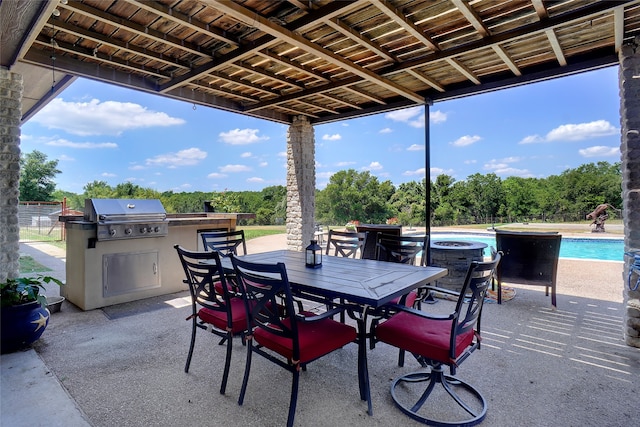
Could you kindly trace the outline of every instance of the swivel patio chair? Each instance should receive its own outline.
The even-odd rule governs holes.
[[[253,331],[247,338],[247,352],[244,377],[238,403],[242,405],[245,397],[251,366],[252,354],[256,353],[291,372],[293,376],[288,416],[287,426],[293,426],[296,408],[300,372],[307,364],[356,340],[356,328],[334,321],[330,317],[343,309],[335,309],[318,316],[311,313],[294,311],[294,302],[284,263],[270,264],[248,262],[231,256],[232,263],[235,269],[245,303],[248,325],[252,325]],[[271,399],[271,395],[264,398]]]
[[[247,254],[246,244],[244,230],[238,230],[234,231],[218,231],[204,232],[200,234],[202,239],[205,251],[214,250],[219,252],[224,256],[228,256],[231,252],[235,255],[243,255]],[[238,247],[242,247],[242,253],[238,254]]]
[[[375,328],[375,340],[400,348],[412,353],[421,366],[430,370],[406,374],[394,380],[391,386],[391,395],[396,405],[406,414],[414,419],[427,424],[442,426],[472,426],[482,421],[486,415],[487,403],[483,396],[471,385],[455,377],[456,371],[462,362],[481,346],[480,324],[483,302],[502,254],[498,253],[494,260],[485,262],[472,262],[467,272],[462,289],[459,294],[451,290],[433,287],[436,291],[459,296],[454,311],[447,316],[434,315],[401,305],[396,306],[398,313]],[[438,384],[442,385],[446,393],[432,393]],[[426,383],[426,388],[422,390],[421,383]],[[448,365],[450,374],[444,372]]]
[[[367,237],[367,232],[344,232],[333,230],[329,230],[328,234],[326,250],[326,255],[356,258],[357,257],[362,257],[364,244]]]
[[[174,246],[184,270],[191,298],[192,313],[186,320],[192,320],[192,332],[188,355],[184,370],[188,373],[190,367],[198,329],[207,330],[222,338],[218,345],[227,343],[225,363],[220,390],[221,395],[225,393],[232,353],[232,338],[237,335],[241,336],[243,342],[248,326],[243,300],[226,280],[220,260],[220,256],[217,251],[207,252],[193,252],[176,245]]]

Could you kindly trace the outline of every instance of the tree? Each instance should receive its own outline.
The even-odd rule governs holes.
[[[96,180],[87,184],[83,187],[84,193],[86,198],[111,198],[115,197],[115,193],[113,188],[108,185],[105,181],[100,181]]]
[[[57,168],[58,160],[54,160],[48,161],[46,155],[40,151],[34,150],[33,152],[25,154],[20,160],[20,167],[21,169],[19,186],[20,194],[20,199],[24,201],[54,201],[53,194],[55,190],[55,184],[54,179],[57,174],[62,173]]]
[[[340,171],[331,176],[329,183],[325,189],[321,191],[316,201],[317,217],[330,220],[333,224],[344,224],[351,220],[357,220],[361,222],[384,223],[391,215],[392,210],[387,202],[396,191],[390,181],[381,182],[367,171],[360,173],[352,169],[344,171]]]
[[[395,214],[397,214],[398,219],[401,224],[409,226],[414,225],[424,225],[426,217],[425,215],[426,209],[426,197],[425,186],[426,179],[423,179],[422,184],[415,181],[400,184],[398,188],[391,198],[390,202]]]

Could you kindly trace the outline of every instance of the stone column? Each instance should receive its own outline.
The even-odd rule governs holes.
[[[624,222],[625,236],[625,253],[640,253],[640,36],[636,36],[634,43],[623,46],[619,54],[620,63],[619,72],[620,102],[621,132],[621,160]],[[634,258],[630,256],[625,256],[624,278],[624,295],[625,313],[624,334],[626,343],[631,346],[640,347],[640,288],[634,289],[639,272],[633,272],[629,281],[628,276],[630,266],[634,263]]]
[[[286,218],[287,240],[287,249],[301,251],[309,244],[313,237],[314,227],[315,195],[315,150],[314,129],[306,116],[297,116],[288,129],[287,144],[287,211]]]
[[[23,88],[23,82],[22,75],[11,72],[4,67],[0,67],[0,282],[4,282],[8,278],[16,278],[19,273],[19,226],[18,221],[20,141],[21,107]]]

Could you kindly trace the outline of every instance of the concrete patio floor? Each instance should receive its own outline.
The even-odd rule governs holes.
[[[255,357],[244,406],[237,406],[246,349],[236,339],[227,394],[218,394],[225,346],[218,346],[218,337],[199,333],[190,372],[183,372],[190,335],[188,292],[180,293],[84,312],[65,302],[60,313],[53,314],[47,331],[31,350],[1,357],[1,426],[138,426],[217,425],[276,426],[285,425],[292,375],[260,357]],[[457,375],[477,387],[488,401],[489,409],[483,426],[633,426],[640,417],[640,405],[633,399],[640,394],[640,349],[627,346],[623,340],[622,263],[560,259],[558,275],[558,309],[554,311],[542,288],[516,286],[516,298],[501,305],[486,303],[482,317],[483,347],[461,365]],[[311,364],[301,377],[296,426],[363,426],[418,425],[395,408],[388,389],[393,378],[419,368],[409,356],[404,368],[396,367],[397,350],[381,343],[368,353],[374,415],[366,415],[366,403],[358,398],[356,366],[357,347],[353,344]],[[48,244],[21,245],[21,250],[53,269],[52,275],[64,278],[64,257]],[[270,236],[249,241],[250,253],[284,247],[284,236]],[[444,300],[423,309],[446,311],[453,306]]]

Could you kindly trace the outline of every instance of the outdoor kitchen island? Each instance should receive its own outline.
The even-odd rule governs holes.
[[[190,250],[204,250],[199,233],[215,230],[235,230],[238,219],[254,218],[255,214],[239,213],[225,213],[163,214],[163,219],[157,221],[145,218],[142,223],[132,218],[109,226],[108,232],[99,231],[100,227],[108,227],[88,216],[85,210],[85,216],[65,218],[67,238],[66,285],[61,288],[61,295],[82,310],[89,310],[111,305],[188,290],[183,282],[184,273],[173,245],[178,244]],[[123,224],[127,224],[122,229],[112,230]]]

